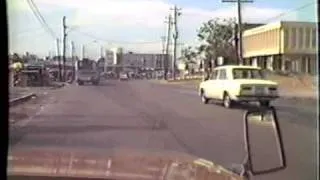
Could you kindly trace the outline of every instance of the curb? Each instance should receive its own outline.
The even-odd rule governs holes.
[[[37,96],[36,95],[35,93],[31,93],[17,98],[15,98],[11,100],[9,100],[9,104],[10,106],[14,106],[27,101],[33,97]]]
[[[306,100],[313,101],[317,100],[317,97],[305,97],[291,96],[280,96],[280,99],[293,100],[299,101],[300,100]]]

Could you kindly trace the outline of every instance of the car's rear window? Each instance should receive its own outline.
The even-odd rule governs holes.
[[[79,73],[83,75],[93,75],[97,73],[96,71],[80,71]]]
[[[264,75],[263,74],[262,70],[258,69],[242,68],[235,68],[235,70],[234,68],[232,72],[233,74],[233,79],[265,79]]]

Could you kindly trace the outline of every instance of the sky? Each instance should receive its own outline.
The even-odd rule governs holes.
[[[121,47],[126,51],[149,53],[161,53],[162,47],[161,36],[165,35],[167,30],[165,22],[165,17],[172,13],[172,9],[175,4],[180,10],[181,14],[177,21],[179,32],[179,43],[178,50],[189,45],[194,46],[198,44],[197,37],[197,29],[205,22],[213,18],[236,18],[237,13],[236,8],[236,3],[226,3],[219,0],[33,0],[49,27],[53,30],[54,34],[50,35],[37,19],[28,4],[28,0],[7,0],[9,37],[9,45],[10,53],[15,52],[21,54],[28,52],[36,54],[41,57],[49,55],[49,51],[52,55],[57,55],[57,47],[56,38],[62,38],[62,17],[66,15],[68,30],[68,42],[67,53],[70,54],[70,42],[74,40],[76,55],[81,56],[81,48],[84,44],[86,55],[90,57],[95,58],[99,56],[101,46],[106,49],[117,47]],[[266,23],[283,20],[298,21],[311,21],[315,22],[316,18],[315,0],[255,0],[251,3],[243,3],[242,8],[243,22],[256,23]],[[311,4],[294,12],[292,10],[307,4]]]

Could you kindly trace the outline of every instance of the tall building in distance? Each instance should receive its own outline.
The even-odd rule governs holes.
[[[132,66],[145,68],[162,69],[164,68],[164,64],[165,54],[157,54],[139,53],[135,53],[129,52],[131,53],[124,53],[123,56],[123,65],[126,66]],[[171,69],[172,59],[171,55],[170,57],[169,55],[169,69]]]

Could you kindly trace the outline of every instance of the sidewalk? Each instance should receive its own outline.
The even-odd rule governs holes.
[[[9,90],[9,102],[17,100],[20,98],[27,97],[25,96],[31,95],[45,94],[48,92],[46,91],[52,90],[65,86],[64,83],[56,83],[51,86],[47,87],[10,87]]]
[[[34,90],[30,89],[32,88],[26,87],[13,87],[9,89],[9,100],[10,100],[24,96],[28,94],[34,93]]]
[[[300,88],[292,89],[282,88],[280,86],[279,92],[280,98],[297,99],[309,99],[316,100],[318,96],[317,93],[317,89],[313,89],[307,88],[304,89]],[[199,83],[195,82],[197,81],[183,82],[174,82],[158,81],[162,84],[169,84],[167,85],[177,86],[190,89],[197,90]]]
[[[294,98],[305,99],[312,99],[316,100],[318,96],[317,91],[316,89],[312,90],[307,90],[309,89],[303,90],[288,90],[282,89],[282,90],[280,89],[279,93],[281,97],[287,98],[291,98],[296,99]]]

